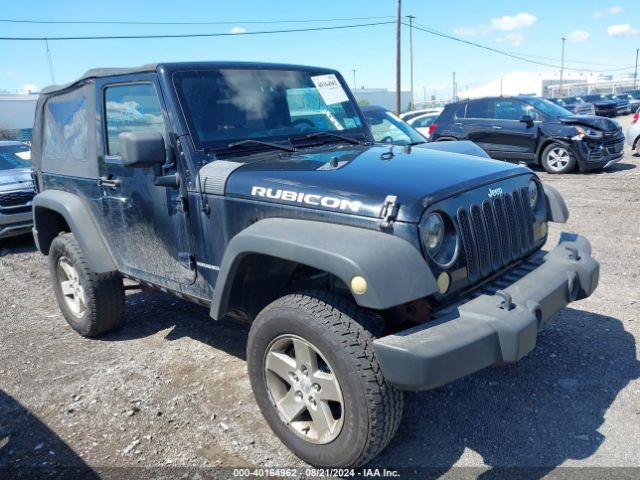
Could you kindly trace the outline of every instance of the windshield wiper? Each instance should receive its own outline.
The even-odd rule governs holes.
[[[244,147],[250,145],[260,145],[265,146],[287,152],[294,152],[296,151],[295,147],[283,145],[271,142],[262,141],[253,139],[248,139],[240,141],[227,144],[227,148],[231,148]]]
[[[344,135],[337,134],[332,132],[320,131],[322,132],[316,132],[305,135],[299,138],[300,140],[318,138],[318,137],[327,136],[335,138],[352,144],[362,144],[364,143],[360,140]]]

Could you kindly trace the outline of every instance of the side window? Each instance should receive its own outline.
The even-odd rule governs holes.
[[[526,112],[523,105],[519,102],[511,100],[497,100],[495,103],[496,119],[505,120],[520,120]]]
[[[43,157],[48,160],[64,161],[68,159],[83,162],[88,162],[88,124],[87,99],[82,88],[72,92],[54,97],[47,102],[44,119],[44,134]]]
[[[134,131],[156,131],[160,133],[166,138],[166,132],[162,110],[157,93],[153,84],[149,83],[139,83],[141,84],[118,85],[107,87],[105,91],[105,117],[107,137],[107,155],[121,155],[121,145],[118,137],[119,133]]]
[[[470,119],[489,119],[494,118],[493,103],[492,101],[485,100],[471,101],[467,105],[465,118]]]
[[[421,128],[425,128],[430,126],[437,117],[435,116],[426,116],[413,121],[415,122],[411,125],[414,127]]]

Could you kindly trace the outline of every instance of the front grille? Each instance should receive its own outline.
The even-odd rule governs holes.
[[[12,207],[17,206],[24,205],[33,199],[34,195],[35,195],[33,191],[14,191],[16,192],[4,193],[0,193],[0,206],[5,207]]]
[[[531,252],[534,248],[534,234],[533,230],[534,216],[528,200],[528,188],[522,188],[512,192],[486,200],[480,204],[472,204],[468,209],[462,208],[458,209],[457,217],[467,268],[469,282],[474,283],[481,279],[485,278],[505,267],[514,261],[522,258]]]

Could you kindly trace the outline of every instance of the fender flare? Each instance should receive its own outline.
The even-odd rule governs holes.
[[[353,295],[358,305],[371,309],[382,310],[428,296],[438,291],[436,280],[418,249],[406,240],[394,235],[357,227],[306,220],[279,218],[270,218],[256,222],[233,237],[227,247],[221,264],[211,305],[210,315],[215,319],[222,318],[227,312],[228,302],[236,272],[243,258],[250,254],[261,254],[299,263],[333,274],[348,286],[354,276],[359,275],[366,279],[368,286],[366,293]]]
[[[117,267],[112,255],[109,251],[89,210],[81,198],[71,193],[58,190],[47,190],[35,196],[33,203],[33,209],[34,225],[33,229],[34,237],[37,247],[43,254],[48,255],[51,242],[59,232],[54,230],[55,225],[47,224],[46,211],[53,211],[63,217],[81,248],[92,271],[96,273],[104,273],[116,271]]]
[[[543,187],[548,206],[547,215],[547,220],[551,222],[560,223],[567,223],[569,216],[569,210],[560,192],[554,187],[550,185],[544,184]]]

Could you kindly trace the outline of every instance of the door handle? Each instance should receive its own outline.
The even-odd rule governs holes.
[[[121,183],[120,180],[111,176],[105,176],[97,178],[97,185],[99,186],[103,186],[112,188],[116,188],[120,186]]]
[[[454,125],[461,126],[464,124],[461,122],[454,122]]]
[[[496,129],[500,129],[504,128],[502,126],[494,125],[493,124],[492,128],[498,130]]]

